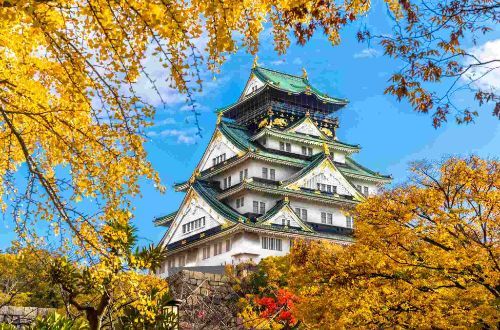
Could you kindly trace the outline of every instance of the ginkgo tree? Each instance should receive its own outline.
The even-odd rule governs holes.
[[[440,165],[420,162],[412,166],[414,175],[407,184],[368,198],[366,202],[359,204],[353,214],[355,218],[355,244],[345,247],[323,241],[307,242],[297,241],[289,256],[266,260],[259,268],[265,272],[265,286],[273,290],[286,289],[298,297],[291,314],[306,328],[322,329],[331,328],[443,328],[497,328],[499,320],[500,272],[499,264],[500,256],[500,165],[498,161],[472,157],[465,159],[451,158]],[[251,308],[246,304],[241,316],[256,323],[255,316],[258,307],[250,301]],[[260,313],[261,318],[269,318],[268,314]],[[267,290],[260,289],[265,295]]]
[[[145,178],[151,180],[162,190],[158,175],[147,160],[145,148],[145,129],[153,123],[155,109],[137,91],[138,77],[144,77],[152,89],[161,97],[157,82],[150,76],[144,63],[147,57],[155,57],[164,66],[166,83],[185,95],[188,103],[195,109],[195,121],[199,115],[194,106],[193,93],[201,87],[201,71],[205,66],[216,73],[229,54],[243,48],[255,55],[259,47],[259,36],[267,23],[271,26],[277,52],[285,53],[293,34],[299,43],[305,43],[320,28],[332,44],[340,44],[340,28],[368,13],[371,4],[366,1],[335,2],[322,0],[192,1],[33,0],[0,0],[0,206],[14,219],[18,236],[26,244],[39,244],[47,227],[54,234],[50,242],[69,254],[92,265],[102,264],[103,257],[112,265],[123,257],[114,255],[116,246],[127,245],[127,229],[133,213],[132,198],[140,193],[139,180]],[[451,47],[473,31],[474,17],[488,14],[489,21],[498,22],[498,4],[484,0],[479,7],[464,8],[458,1],[459,13],[453,16],[456,22],[463,16],[469,23],[453,35],[454,39],[437,55],[462,54],[460,47]],[[407,1],[385,0],[395,17],[409,24],[405,31],[412,31],[419,6]],[[416,108],[432,109],[422,86],[414,93],[408,88],[416,85],[402,83],[409,80],[403,75],[394,88],[398,97],[409,97]],[[385,49],[389,55],[406,54],[409,61],[425,58],[405,51],[404,38],[396,40],[394,47]],[[494,92],[475,93],[480,102],[499,100]],[[414,76],[418,81],[441,75],[425,73]],[[439,7],[434,16],[440,17],[447,7]],[[206,39],[206,47],[199,49],[199,39]],[[414,41],[411,49],[420,49]]]

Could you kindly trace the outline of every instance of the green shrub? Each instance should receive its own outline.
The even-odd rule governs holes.
[[[41,318],[37,318],[31,325],[29,329],[35,330],[84,330],[89,329],[88,324],[83,319],[72,320],[68,318],[57,313],[53,313]],[[4,330],[1,327],[0,330]]]

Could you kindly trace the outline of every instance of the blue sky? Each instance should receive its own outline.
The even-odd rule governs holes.
[[[302,67],[306,68],[310,80],[314,86],[330,95],[349,99],[350,103],[338,113],[340,126],[337,132],[340,140],[354,144],[361,144],[362,150],[354,159],[371,169],[393,175],[395,184],[406,179],[408,161],[424,159],[434,160],[449,155],[466,155],[474,153],[484,157],[498,157],[500,148],[500,123],[491,114],[491,106],[480,110],[481,115],[472,126],[456,125],[451,117],[449,123],[438,129],[432,128],[431,116],[414,113],[408,104],[397,102],[394,97],[383,94],[390,74],[398,70],[400,64],[383,56],[379,46],[360,44],[355,40],[355,32],[364,25],[380,33],[387,32],[391,22],[384,5],[374,1],[374,8],[368,17],[342,32],[342,44],[334,47],[319,33],[305,46],[292,45],[285,56],[278,56],[275,52],[267,29],[263,34],[262,46],[258,54],[260,66],[300,75]],[[235,101],[241,92],[249,76],[253,57],[245,52],[241,51],[229,57],[214,81],[207,73],[203,92],[195,96],[201,111],[200,123],[203,130],[202,138],[197,137],[191,114],[183,102],[183,97],[167,90],[164,94],[170,105],[166,108],[159,108],[154,126],[149,132],[150,140],[147,144],[148,157],[158,172],[168,189],[166,193],[160,194],[151,183],[144,181],[142,188],[142,196],[135,199],[135,223],[139,229],[139,235],[143,244],[159,241],[164,232],[164,228],[155,228],[152,223],[153,218],[176,210],[185,194],[173,191],[172,184],[188,179],[202,155],[214,129],[216,118],[214,110]],[[9,224],[4,222],[0,230],[0,248],[5,248],[13,236],[9,229]],[[496,31],[480,42],[495,41],[500,48],[500,34]],[[148,97],[154,98],[153,92],[144,86],[141,91]],[[471,97],[462,99],[456,101],[462,104],[469,104]],[[157,76],[166,73],[158,70]]]

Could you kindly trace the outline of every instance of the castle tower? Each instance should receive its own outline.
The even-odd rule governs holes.
[[[304,70],[301,77],[254,66],[245,88],[237,102],[217,110],[218,118],[216,128],[203,156],[189,180],[175,185],[175,189],[185,193],[185,197],[177,211],[154,220],[155,225],[167,230],[160,243],[168,248],[168,258],[159,271],[159,276],[166,276],[183,267],[191,267],[207,271],[221,271],[224,265],[250,261],[257,262],[266,257],[287,254],[294,239],[325,239],[340,244],[351,244],[354,224],[347,211],[368,196],[376,193],[379,188],[390,181],[390,177],[378,174],[355,162],[350,156],[360,150],[359,146],[340,142],[336,137],[338,122],[333,114],[347,104],[346,100],[332,97],[319,91],[311,85]]]

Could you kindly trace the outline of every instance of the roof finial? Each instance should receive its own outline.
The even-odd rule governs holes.
[[[258,57],[256,54],[254,57],[252,68],[256,68],[258,65]]]
[[[287,196],[285,196],[284,201],[286,203],[290,202],[289,201],[289,197]]]
[[[217,114],[217,120],[216,124],[217,126],[221,123],[223,114],[224,113],[220,112]]]
[[[323,144],[324,154],[328,156],[329,154],[330,156],[330,151],[328,146],[324,141]]]
[[[305,68],[302,68],[302,78],[307,80],[308,78],[307,72]]]

